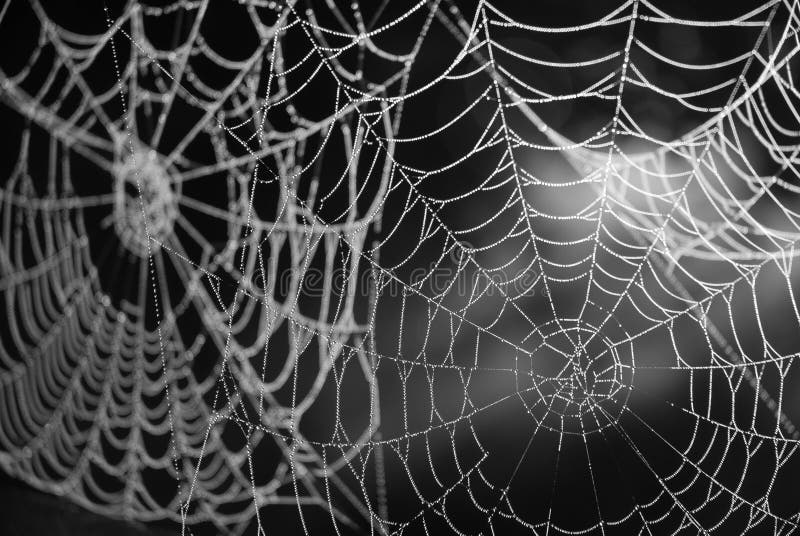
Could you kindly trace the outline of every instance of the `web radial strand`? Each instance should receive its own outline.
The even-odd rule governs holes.
[[[112,517],[167,523],[195,534],[685,534],[791,534],[798,528],[800,505],[792,487],[798,473],[798,283],[800,111],[796,79],[800,10],[795,2],[764,2],[694,10],[677,3],[642,0],[552,12],[494,2],[218,2],[198,0],[156,6],[145,2],[107,3],[80,20],[50,3],[9,2],[0,9],[0,28],[20,28],[19,56],[0,59],[2,113],[16,144],[4,153],[0,205],[0,291],[8,322],[0,328],[0,468],[28,484]]]

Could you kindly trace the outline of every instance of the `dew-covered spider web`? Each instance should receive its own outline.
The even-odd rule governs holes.
[[[173,3],[4,1],[0,10],[0,101],[4,135],[0,198],[0,288],[5,319],[0,328],[0,468],[30,485],[110,516],[167,525],[182,534],[647,534],[793,534],[800,523],[798,441],[800,412],[798,272],[800,225],[800,97],[797,86],[800,10],[796,0],[741,3],[630,0],[626,2],[354,1],[181,0]]]

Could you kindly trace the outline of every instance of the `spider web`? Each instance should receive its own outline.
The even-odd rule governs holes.
[[[794,533],[800,520],[792,486],[798,477],[795,361],[798,357],[797,267],[800,119],[795,74],[800,10],[789,0],[728,7],[703,17],[645,0],[549,13],[491,2],[321,3],[181,1],[161,7],[138,2],[94,8],[79,22],[53,5],[7,1],[0,12],[1,27],[34,28],[2,65],[0,95],[14,144],[0,197],[0,286],[7,322],[0,331],[0,464],[11,475],[106,515],[179,524],[186,533],[571,534]]]

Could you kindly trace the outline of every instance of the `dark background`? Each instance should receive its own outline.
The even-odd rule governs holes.
[[[103,518],[73,505],[70,501],[39,492],[5,476],[0,482],[0,534],[175,534],[175,527],[137,524]],[[541,473],[514,482],[520,497],[529,497],[536,511],[550,504],[562,519],[595,520],[594,505],[575,498],[585,494],[588,478],[583,462],[583,445],[579,441],[563,451],[557,490],[549,473],[554,463],[547,443],[532,457]],[[706,28],[675,25],[642,24],[636,27],[636,37],[687,62],[710,63],[731,57],[754,33],[749,30],[712,31]],[[572,34],[543,36],[541,42],[499,33],[497,40],[553,62],[600,56],[620,48],[626,38],[625,25],[615,29],[576,36]],[[644,90],[632,88],[625,93],[626,105],[645,130],[663,141],[682,136],[706,117]],[[450,82],[441,84],[406,108],[399,134],[410,136],[442,124],[472,101],[478,86]],[[501,7],[524,21],[543,26],[565,26],[596,19],[619,5],[611,2],[566,2],[549,0],[528,3],[500,2]],[[570,102],[535,109],[548,124],[573,140],[584,139],[607,123],[614,110],[608,103]],[[424,169],[455,159],[469,145],[473,132],[485,118],[476,111],[473,127],[398,148],[396,159]],[[609,511],[628,508],[615,500],[620,485],[620,465],[630,481],[627,485],[647,487],[648,474],[628,469],[638,463],[619,438],[606,448],[593,469],[598,480],[606,481],[601,493]],[[11,73],[26,59],[26,47],[37,27],[24,0],[11,0],[11,8],[0,26],[0,67]],[[504,453],[494,458],[497,473],[509,472],[528,436],[524,418],[508,414],[489,416],[487,445]],[[221,0],[211,0],[217,9],[204,23],[203,34],[220,51],[231,57],[239,57],[252,46],[247,32],[239,32],[236,10]],[[42,4],[55,22],[79,32],[100,33],[106,26],[102,1],[52,0]],[[435,23],[410,77],[412,88],[436,76],[451,59],[460,46],[442,26]],[[660,2],[671,14],[689,19],[713,20],[736,16],[759,4],[752,2],[669,2]],[[710,85],[725,73],[662,71],[643,55],[632,59],[654,81],[677,92]],[[532,67],[525,73],[541,88],[557,93],[568,93],[592,76],[591,68],[575,72]],[[457,193],[465,187],[461,180],[472,184],[491,171],[495,161],[475,159],[465,176],[455,176],[421,186],[426,194],[443,196]],[[388,266],[400,261],[415,243],[415,221],[400,222],[401,231],[390,249],[382,251],[381,264]],[[772,496],[786,498],[777,511],[796,513],[796,468],[786,468],[787,477],[776,483]],[[389,307],[378,325],[378,349],[390,348],[396,344],[397,310]],[[488,209],[478,199],[461,205],[458,212],[442,215],[450,224],[465,224]],[[115,237],[98,234],[93,254],[110,269],[119,246]],[[392,469],[400,476],[401,468],[387,468],[389,504],[401,512],[409,489],[392,486]],[[553,169],[570,174],[568,166],[547,155],[529,165],[544,176]],[[800,418],[796,383],[786,383],[784,407],[789,417]],[[0,114],[6,137],[22,129],[18,113],[5,106]],[[660,416],[659,429],[671,438],[685,434],[684,423]],[[433,262],[441,249],[421,253],[413,266],[400,268],[399,277],[406,281],[412,268]],[[546,298],[537,295],[526,303],[535,316],[547,316]],[[116,279],[108,281],[114,291],[127,296],[136,272],[129,273],[121,286]],[[485,516],[456,504],[449,513],[479,522]],[[322,22],[335,25],[335,19],[322,2],[310,2]],[[389,20],[408,9],[405,3],[390,3],[381,20]],[[386,229],[389,222],[400,221],[400,203],[389,204],[385,211]],[[794,323],[775,318],[775,329],[792,338]],[[314,105],[324,107],[327,102],[312,95],[301,103],[312,116]],[[680,384],[657,392],[665,398],[685,396]],[[417,303],[408,315],[424,324],[425,307]],[[434,345],[445,348],[450,339],[444,331],[434,336]],[[166,43],[180,30],[165,25],[161,36]],[[473,2],[455,2],[468,17],[475,11]],[[561,300],[580,300],[581,288],[561,295]],[[211,189],[194,194],[211,201],[221,192]],[[286,521],[285,534],[299,533],[294,521]],[[397,34],[394,39],[409,44],[416,35]],[[3,171],[16,158],[14,154],[3,155]],[[420,383],[414,396],[426,397],[426,384]],[[121,11],[119,3],[107,2],[112,15]],[[651,351],[672,351],[656,341]],[[659,447],[652,444],[651,459],[659,459]],[[422,324],[405,337],[419,337]],[[419,510],[415,502],[409,502],[408,513]],[[389,384],[387,400],[397,394]],[[214,239],[215,229],[209,225],[207,234]],[[757,333],[742,335],[755,341]],[[417,463],[428,463],[420,454]],[[391,422],[385,433],[391,437]],[[408,23],[409,31],[419,27]],[[321,524],[323,533],[331,527]],[[97,188],[87,183],[87,191]],[[364,6],[367,13],[375,6]]]

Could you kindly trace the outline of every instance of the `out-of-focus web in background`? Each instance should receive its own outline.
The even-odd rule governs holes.
[[[84,33],[60,25],[47,3],[10,0],[0,10],[0,29],[26,14],[39,30],[18,66],[0,73],[1,101],[20,126],[4,150],[18,157],[0,189],[0,287],[6,322],[0,333],[0,467],[13,476],[101,513],[143,521],[172,520],[189,532],[274,533],[287,518],[305,533],[560,534],[794,533],[800,520],[785,481],[797,477],[798,432],[791,420],[800,324],[797,304],[800,96],[795,85],[800,11],[795,1],[769,1],[711,21],[686,18],[647,0],[630,0],[567,26],[490,2],[335,3],[244,1],[226,6],[237,18],[223,28],[223,38],[240,42],[234,58],[210,29],[220,3],[184,0],[158,8],[133,1],[121,6],[86,5],[106,24]],[[672,26],[724,40],[725,59],[685,61],[652,35]],[[677,136],[648,124],[657,102],[687,115]],[[585,106],[602,118],[588,130],[571,132],[560,111]],[[559,45],[599,35],[614,48]],[[559,501],[588,503],[589,515],[574,517]],[[541,499],[520,490],[533,481],[543,483]],[[449,39],[453,49],[426,46],[433,35]],[[449,96],[438,110],[426,101],[432,94]],[[539,54],[548,43],[561,57]]]

